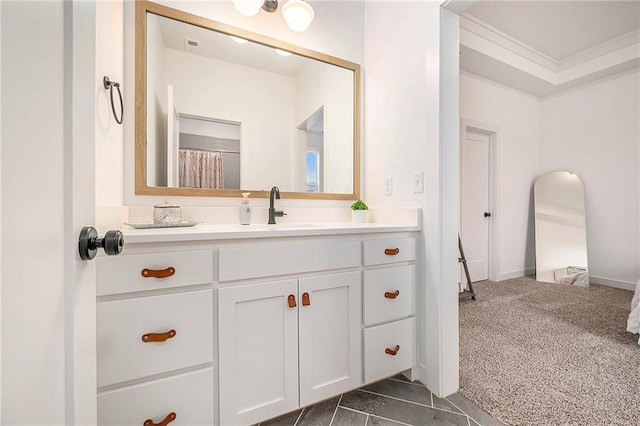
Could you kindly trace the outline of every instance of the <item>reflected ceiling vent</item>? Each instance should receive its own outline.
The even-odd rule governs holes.
[[[186,51],[199,51],[199,41],[185,37],[184,42],[184,46]]]

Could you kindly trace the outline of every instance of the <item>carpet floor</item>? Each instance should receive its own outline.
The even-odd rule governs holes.
[[[472,284],[478,300],[468,299],[460,303],[460,393],[506,425],[640,425],[640,349],[637,336],[625,331],[633,292],[599,285],[584,288],[567,285],[536,282],[528,277],[498,282],[486,281]]]

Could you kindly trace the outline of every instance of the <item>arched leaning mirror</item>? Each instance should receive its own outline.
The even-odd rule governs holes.
[[[150,2],[138,1],[136,5],[135,195],[239,197],[242,192],[251,192],[253,197],[267,196],[270,188],[276,184],[286,198],[323,199],[356,199],[359,192],[359,100],[360,68],[357,64],[306,49]]]
[[[575,174],[565,171],[553,171],[537,178],[534,187],[535,225],[536,281],[554,282],[585,286],[589,285],[584,187],[580,178]]]

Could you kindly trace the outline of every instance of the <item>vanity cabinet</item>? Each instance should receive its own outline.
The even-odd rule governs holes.
[[[245,425],[258,423],[415,367],[415,312],[416,260],[415,227],[377,226],[351,228],[349,224],[334,231],[285,231],[233,229],[227,233],[218,230],[165,230],[161,234],[125,232],[126,248],[120,256],[97,256],[97,383],[98,423],[102,425]]]
[[[361,271],[353,271],[342,273],[316,275],[277,281],[270,281],[224,287],[218,290],[220,393],[220,424],[251,424],[321,400],[360,386],[362,381],[361,308]],[[299,250],[305,251],[315,244],[310,246],[300,245]],[[290,268],[298,268],[299,264],[292,263]],[[221,259],[226,258],[221,251]]]
[[[213,396],[213,256],[211,250],[135,254],[97,258],[97,345],[98,425],[154,425],[172,419],[172,425],[209,425],[214,423]]]
[[[365,267],[363,283],[363,333],[364,355],[364,382],[369,383],[411,368],[416,365],[415,282],[415,265],[416,251],[415,238],[391,238],[363,241],[363,262]]]

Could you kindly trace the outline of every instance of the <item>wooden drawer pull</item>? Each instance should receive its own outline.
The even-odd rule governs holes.
[[[170,267],[160,270],[148,269],[146,268],[141,271],[141,275],[146,278],[166,278],[174,275],[176,271],[174,267]]]
[[[176,336],[176,331],[172,329],[172,330],[162,333],[151,333],[145,334],[141,337],[142,341],[146,343],[149,342],[163,342],[167,340]]]
[[[177,417],[175,412],[171,412],[159,423],[154,423],[152,419],[146,419],[143,425],[146,426],[165,426],[167,425],[176,419],[176,417]]]
[[[385,349],[385,353],[390,355],[395,356],[399,350],[400,348],[399,344],[398,346],[397,344],[394,349],[388,348]]]
[[[390,299],[394,299],[398,297],[400,293],[399,290],[394,291],[396,292],[385,292],[384,297]]]
[[[399,254],[400,250],[399,248],[395,248],[391,249],[392,248],[388,248],[384,250],[385,255],[393,256]]]
[[[303,306],[309,306],[310,304],[310,300],[309,293],[305,292],[302,296],[302,302]]]
[[[288,306],[291,308],[293,308],[297,306],[295,298],[296,297],[292,294],[288,296]]]

